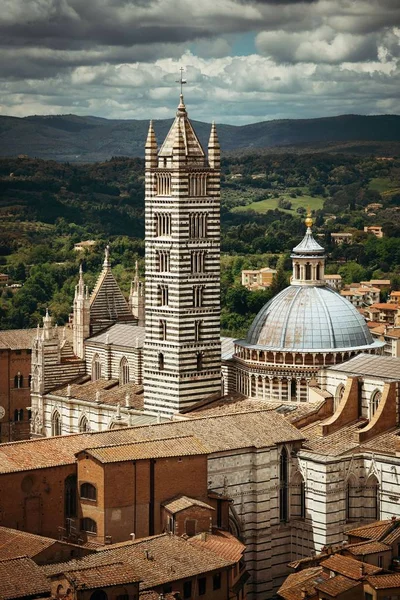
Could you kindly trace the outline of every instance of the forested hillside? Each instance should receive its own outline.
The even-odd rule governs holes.
[[[224,152],[247,152],[259,149],[266,153],[281,151],[298,153],[327,151],[365,155],[373,153],[382,156],[400,155],[400,115],[363,116],[359,115],[342,115],[337,117],[291,120],[275,120],[241,126],[218,124],[218,134]],[[148,126],[148,120],[112,120],[88,116],[84,117],[73,115],[55,115],[51,116],[29,116],[23,118],[0,116],[0,156],[15,156],[22,154],[45,159],[53,159],[63,162],[83,163],[107,160],[114,156],[143,156]],[[192,121],[202,144],[206,147],[210,131],[210,123]],[[164,139],[173,120],[154,120],[155,130],[158,140]]]
[[[290,250],[303,236],[306,207],[310,205],[315,217],[315,231],[328,251],[328,272],[340,272],[347,283],[370,278],[390,277],[396,290],[400,284],[400,160],[324,154],[297,155],[291,154],[224,157],[222,164],[222,291],[222,323],[224,332],[239,335],[244,332],[254,316],[271,295],[286,285],[290,274]],[[143,273],[144,243],[144,164],[140,158],[115,158],[107,162],[85,165],[75,165],[25,158],[0,160],[0,271],[9,275],[11,284],[22,287],[2,287],[0,299],[0,328],[34,327],[48,306],[59,325],[68,321],[79,264],[83,260],[86,282],[93,286],[102,264],[104,247],[109,241],[114,272],[123,289],[128,292],[136,258]],[[278,276],[271,290],[250,292],[240,285],[241,269],[261,266],[278,267]],[[335,247],[330,238],[331,231],[353,231],[354,244]],[[382,225],[386,237],[378,239],[363,232],[364,225]],[[96,240],[95,248],[85,253],[74,251],[74,244],[89,239]],[[377,202],[383,205],[373,216],[368,216],[364,207]]]

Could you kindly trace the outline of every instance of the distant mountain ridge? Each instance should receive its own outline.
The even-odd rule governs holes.
[[[21,154],[64,162],[88,162],[103,161],[115,156],[143,156],[149,120],[114,120],[91,116],[57,115],[53,116],[31,116],[22,118],[5,116],[0,116],[0,156],[14,156]],[[218,124],[218,133],[223,151],[229,153],[265,149],[308,151],[341,151],[359,153],[400,153],[400,115],[363,116],[359,115],[340,115],[342,116],[311,119],[275,120],[240,126]],[[159,144],[165,138],[172,121],[168,119],[153,121]],[[203,122],[192,121],[202,144],[206,147],[211,125]]]

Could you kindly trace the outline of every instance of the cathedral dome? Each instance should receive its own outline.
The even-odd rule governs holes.
[[[291,285],[285,289],[267,303],[261,310],[255,318],[247,336],[246,345],[255,346],[273,350],[321,351],[325,352],[341,350],[360,349],[379,347],[380,343],[374,341],[362,316],[350,302],[330,288],[326,287]]]

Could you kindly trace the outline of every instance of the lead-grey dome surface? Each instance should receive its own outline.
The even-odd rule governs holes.
[[[255,318],[249,330],[246,340],[247,344],[270,349],[289,350],[330,350],[380,346],[380,342],[374,342],[363,317],[350,302],[328,287],[296,286],[292,285],[286,288],[266,304]]]

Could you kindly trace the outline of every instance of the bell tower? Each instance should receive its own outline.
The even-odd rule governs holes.
[[[146,165],[146,305],[145,318],[146,333],[144,351],[144,387],[145,409],[171,415],[205,397],[220,393],[221,387],[220,296],[220,148],[215,125],[212,126],[207,157],[189,120],[182,92],[176,116],[164,142],[159,150],[151,122],[145,147]]]

